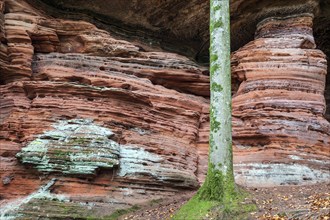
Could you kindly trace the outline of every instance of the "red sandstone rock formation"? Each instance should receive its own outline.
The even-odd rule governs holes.
[[[23,196],[40,195],[38,188],[55,178],[51,186],[52,195],[63,195],[63,202],[71,201],[69,205],[75,205],[78,211],[80,202],[87,202],[96,205],[92,211],[80,214],[85,216],[92,215],[97,208],[107,206],[110,214],[114,209],[129,206],[134,203],[172,195],[182,190],[196,188],[198,184],[196,173],[198,157],[195,148],[202,108],[209,102],[204,98],[177,92],[184,91],[202,95],[208,95],[208,77],[201,73],[206,70],[184,57],[176,54],[160,52],[144,52],[129,42],[115,39],[107,32],[98,29],[90,23],[65,20],[50,19],[23,1],[6,1],[7,10],[2,28],[6,40],[2,42],[1,89],[1,155],[1,180],[12,180],[0,185],[3,206],[9,200],[25,201]],[[91,144],[100,141],[96,136],[85,143],[76,137],[67,142],[56,137],[45,138],[49,132],[61,132],[53,128],[59,121],[76,118],[94,120],[95,125],[105,127],[114,133],[115,142],[125,147],[120,147],[120,169],[102,165],[94,178],[75,171],[70,175],[76,159],[72,159],[78,147],[91,150]],[[101,159],[88,154],[86,164],[99,164]],[[34,203],[41,203],[34,198],[21,206],[22,210]],[[67,167],[62,167],[66,160],[70,160]],[[21,149],[29,144],[30,148]],[[3,213],[10,213],[2,208]],[[52,145],[41,145],[48,142]],[[47,148],[46,153],[40,151]],[[33,164],[26,166],[21,163]],[[58,215],[63,215],[60,210]]]
[[[0,1],[0,143],[0,197],[1,213],[21,214],[33,218],[39,215],[52,217],[97,216],[110,214],[115,209],[128,207],[132,204],[175,194],[182,191],[196,188],[205,174],[207,162],[208,136],[208,82],[207,69],[183,56],[162,51],[145,51],[133,43],[122,40],[88,22],[51,18],[44,12],[33,7],[23,0]],[[259,25],[256,40],[251,42],[233,55],[233,77],[242,82],[233,100],[235,158],[236,168],[240,183],[251,184],[258,182],[268,184],[272,181],[276,184],[296,183],[303,178],[308,182],[328,177],[322,172],[330,166],[325,162],[329,157],[329,123],[323,119],[324,104],[323,95],[326,66],[323,53],[314,49],[311,17],[303,16],[286,20],[264,22]],[[102,155],[92,155],[96,147],[95,143],[99,143],[104,150],[109,144],[115,145],[115,152],[102,150]],[[109,140],[91,129],[106,129],[113,134]],[[89,172],[75,169],[84,162]],[[103,157],[114,158],[111,167]],[[271,169],[284,172],[272,175]],[[290,179],[287,174],[298,174]],[[32,207],[41,207],[42,213]],[[256,172],[248,172],[251,166]],[[85,155],[77,154],[81,150]]]
[[[241,175],[260,175],[259,171],[272,164],[273,170],[268,173],[276,175],[282,172],[293,173],[297,175],[300,171],[289,165],[294,161],[295,166],[320,167],[326,175],[329,168],[330,126],[329,122],[324,119],[325,107],[324,93],[327,64],[324,53],[319,50],[315,49],[312,26],[312,15],[305,14],[288,17],[272,17],[264,20],[258,24],[254,40],[233,54],[232,61],[232,70],[234,79],[241,82],[239,87],[233,98],[233,137],[237,155],[236,160],[240,162],[238,166],[245,170]],[[302,174],[302,178],[309,179],[308,174]],[[274,166],[281,166],[282,171],[277,170]],[[316,176],[320,175],[317,170]]]

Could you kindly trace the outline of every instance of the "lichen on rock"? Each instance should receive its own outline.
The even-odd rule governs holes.
[[[22,163],[34,165],[39,171],[47,173],[58,172],[65,174],[86,175],[96,174],[96,170],[100,168],[108,169],[119,165],[119,144],[109,138],[115,134],[109,129],[94,124],[92,120],[86,119],[75,119],[73,120],[63,120],[54,125],[54,130],[48,131],[41,134],[38,138],[31,142],[16,155]]]
[[[115,135],[110,129],[97,125],[91,119],[75,119],[71,120],[62,120],[55,124],[53,130],[47,131],[40,135],[20,151],[16,156],[24,164],[31,164],[39,171],[43,173],[58,173],[68,175],[88,176],[97,174],[97,170],[102,169],[118,169],[115,175],[119,178],[134,179],[142,178],[147,176],[156,181],[171,185],[174,181],[177,186],[188,187],[197,187],[198,183],[196,177],[183,170],[176,169],[171,166],[166,165],[162,156],[146,150],[142,147],[135,145],[122,145],[110,139]]]

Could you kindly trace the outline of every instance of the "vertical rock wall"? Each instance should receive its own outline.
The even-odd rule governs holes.
[[[238,163],[237,167],[242,170],[239,176],[246,175],[252,178],[262,174],[267,166],[271,171],[267,173],[273,176],[273,182],[284,181],[287,175],[287,181],[295,181],[288,177],[290,173],[298,179],[322,179],[330,177],[328,171],[330,163],[324,161],[329,159],[330,135],[330,123],[324,118],[325,108],[324,90],[327,71],[327,64],[325,54],[316,48],[313,36],[313,16],[309,14],[302,14],[286,17],[271,17],[259,22],[255,35],[255,39],[233,54],[232,59],[232,68],[234,80],[238,80],[240,84],[237,92],[233,98],[233,134],[234,144],[238,152],[243,153],[235,158]],[[310,171],[296,166],[307,166]],[[314,166],[324,171],[317,170],[313,171]],[[274,165],[269,164],[279,164],[278,168]]]

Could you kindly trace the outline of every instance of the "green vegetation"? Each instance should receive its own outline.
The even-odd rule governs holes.
[[[233,171],[229,171],[228,175],[223,175],[221,171],[217,170],[213,164],[211,163],[208,170],[207,177],[203,185],[199,190],[197,194],[201,201],[202,200],[213,201],[217,201],[225,203],[229,203],[232,199],[235,199],[238,195],[238,193],[235,187],[234,179],[232,175],[229,174]],[[223,166],[220,163],[219,167]]]
[[[220,128],[221,123],[218,121],[216,119],[214,112],[215,111],[213,107],[211,105],[210,112],[210,128],[212,131],[219,130]],[[210,141],[210,144],[216,146],[216,144]],[[210,137],[210,138],[211,139],[213,136]]]
[[[98,220],[116,220],[121,216],[129,213],[134,212],[140,209],[140,207],[135,205],[129,208],[125,209],[120,209],[116,210],[110,215],[100,216],[102,213],[99,208],[83,204],[73,202],[63,201],[58,198],[49,196],[47,197],[42,197],[33,199],[26,204],[23,205],[16,214],[22,217],[21,219],[37,219],[38,217],[44,219],[44,218],[57,219],[75,219]],[[38,209],[34,208],[38,206]]]
[[[51,219],[57,219],[61,218],[66,219],[81,219],[80,216],[85,216],[91,213],[87,208],[79,204],[68,202],[61,201],[57,198],[42,197],[38,198],[32,200],[26,204],[22,207],[20,209],[17,214],[25,219],[35,219],[38,217],[48,217]],[[34,208],[38,206],[38,209]]]
[[[77,137],[75,138],[71,138],[69,142],[68,143],[68,144],[73,145],[85,145],[90,143],[90,139],[81,137]]]
[[[243,220],[249,218],[249,213],[253,212],[257,210],[257,206],[253,203],[248,203],[246,198],[250,195],[241,189],[236,189],[234,195],[226,196],[222,201],[216,200],[202,199],[201,190],[181,208],[175,215],[172,219],[175,220],[208,219],[238,220]]]
[[[54,154],[58,157],[62,157],[69,156],[70,152],[71,151],[65,151],[57,149],[55,151],[54,149]]]
[[[211,77],[215,74],[213,73],[217,71],[220,69],[220,65],[218,64],[214,64],[216,65],[212,65],[210,68],[210,75]]]
[[[211,88],[212,90],[217,92],[221,92],[223,89],[221,85],[216,83],[212,83]]]
[[[220,203],[216,201],[210,201],[200,200],[196,194],[195,196],[186,203],[175,215],[172,219],[175,220],[185,220],[198,219],[202,219],[208,217],[208,214],[212,208],[213,208],[220,205]]]

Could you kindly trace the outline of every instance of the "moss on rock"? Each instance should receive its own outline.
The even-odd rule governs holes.
[[[54,130],[48,131],[41,135],[21,150],[17,155],[21,162],[34,165],[40,172],[48,173],[57,172],[65,174],[86,175],[95,174],[97,169],[102,168],[108,169],[119,165],[119,144],[108,138],[113,135],[112,130],[94,124],[92,120],[86,119],[76,119],[74,120],[60,121],[54,125]]]

